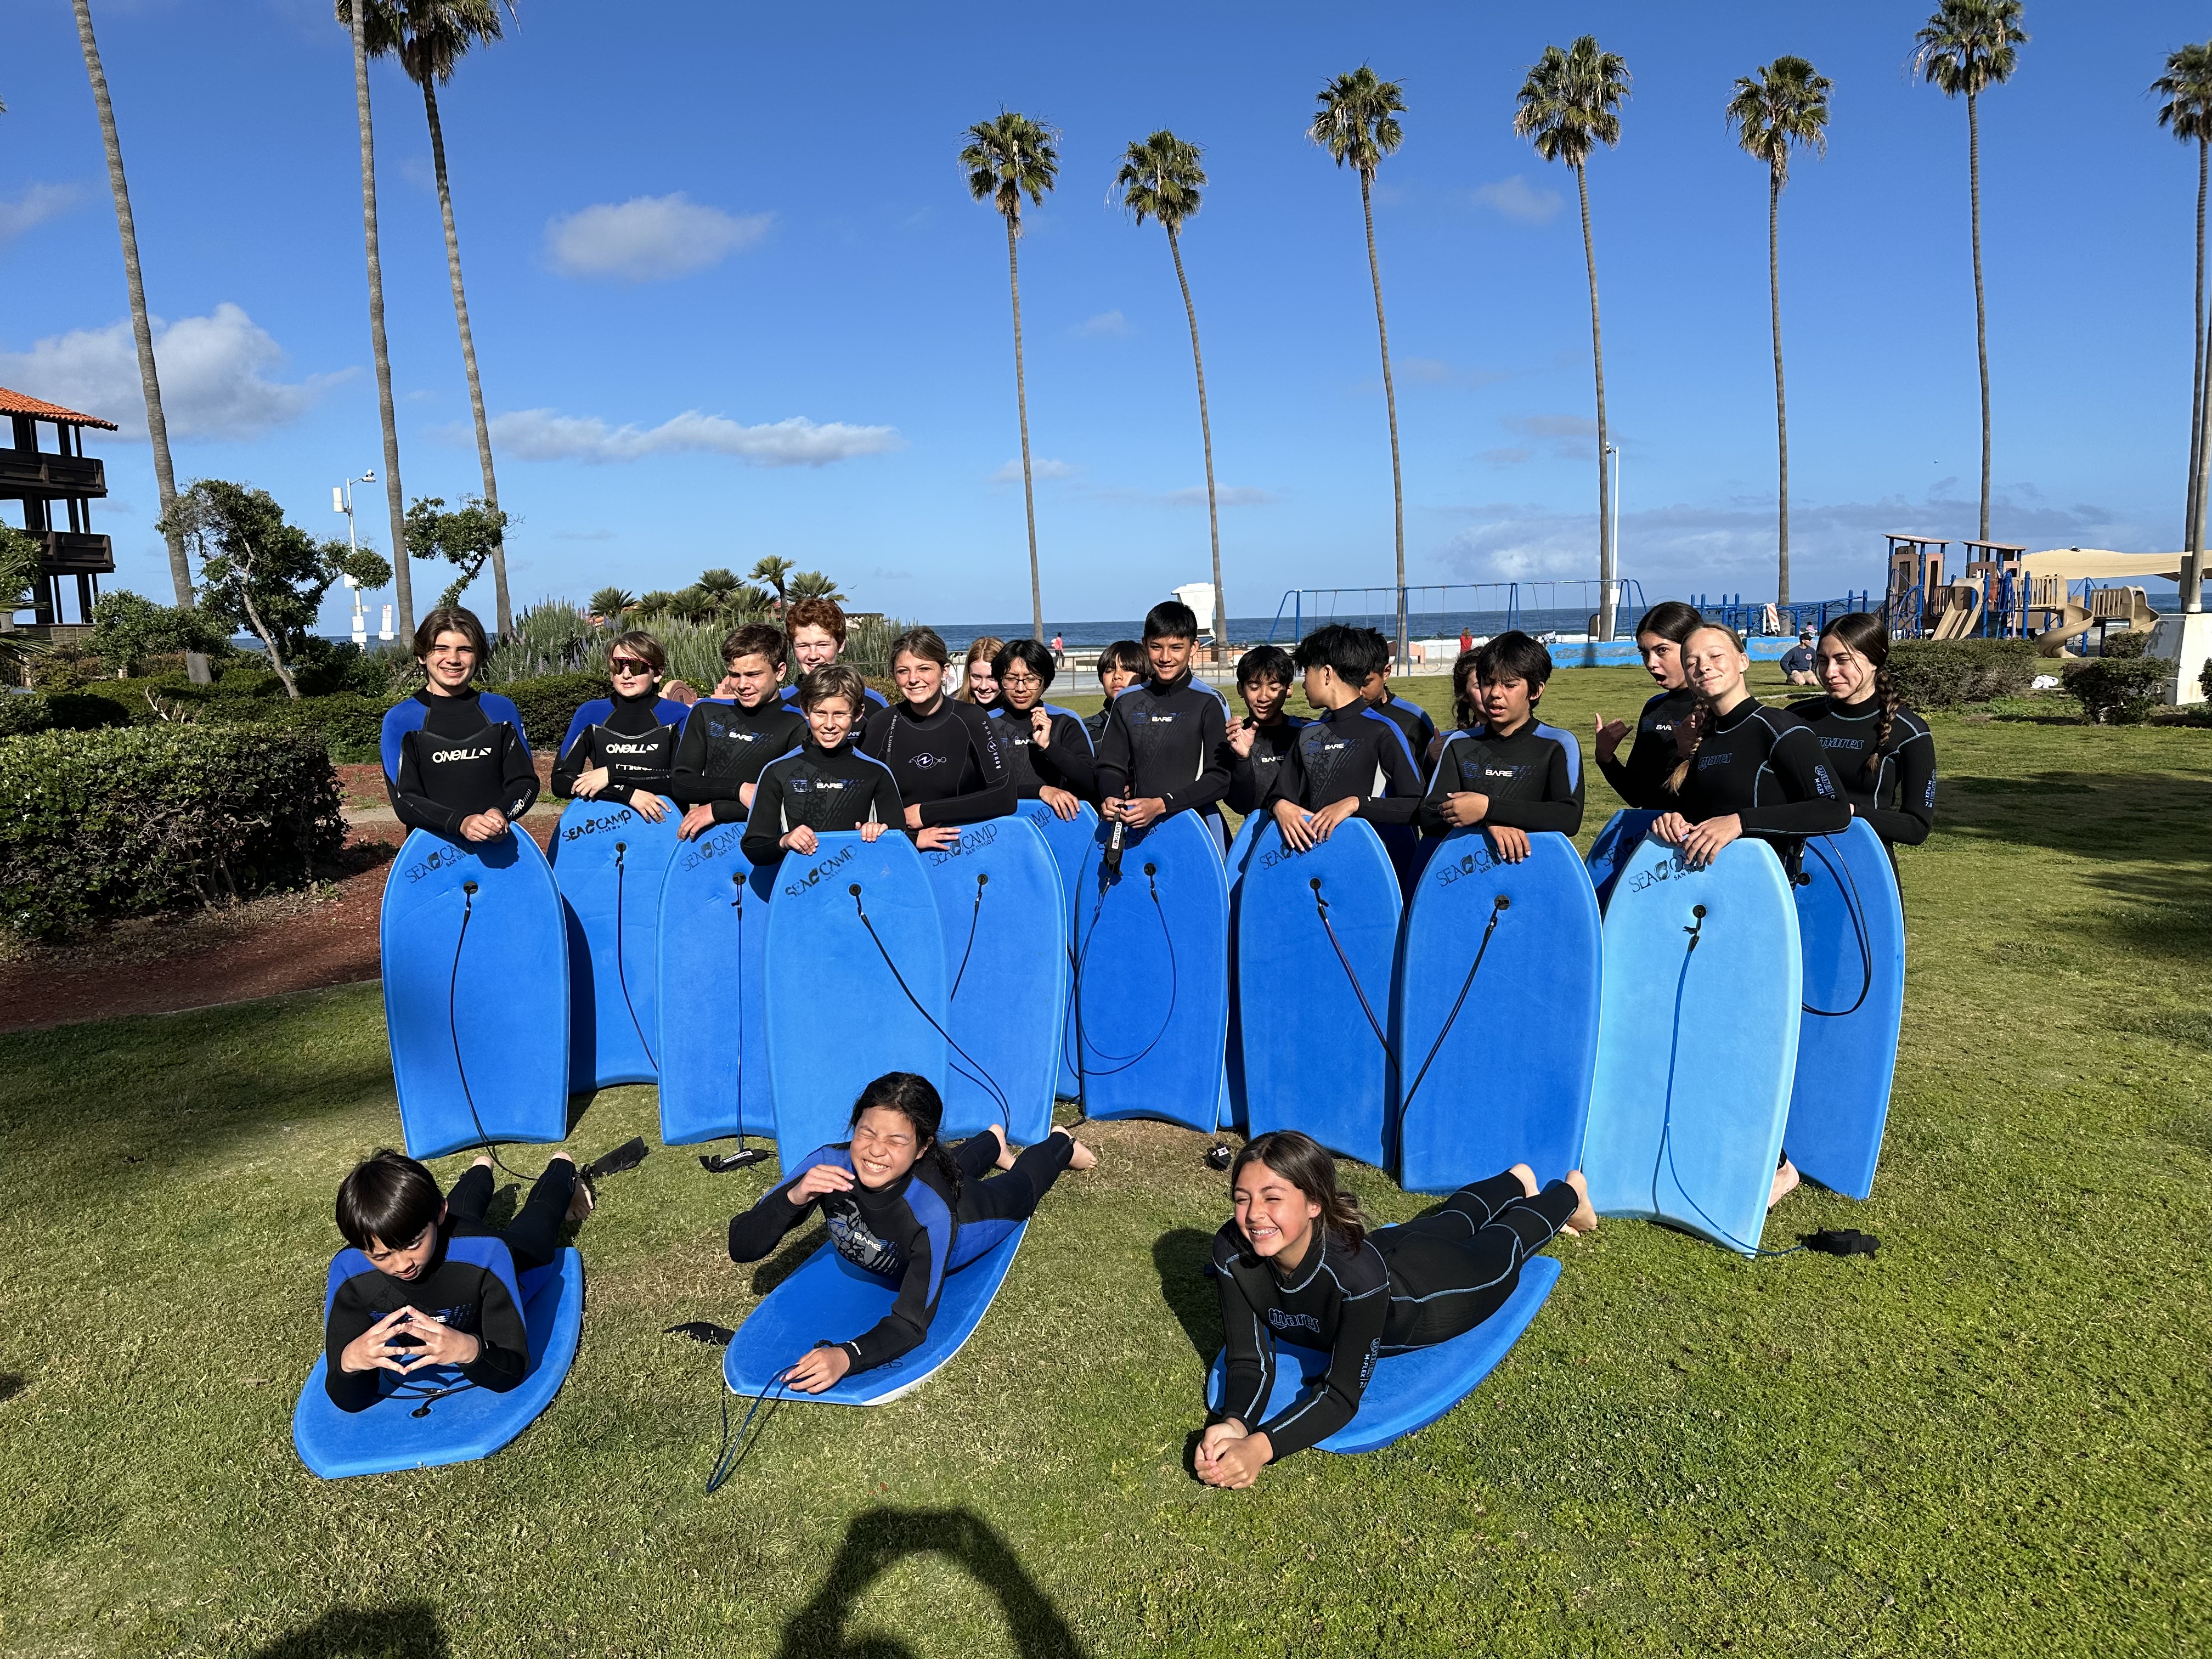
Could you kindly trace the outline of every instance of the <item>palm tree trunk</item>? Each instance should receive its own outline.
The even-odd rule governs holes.
[[[365,5],[356,3],[350,8],[362,168],[366,261],[373,354],[378,386],[385,463],[385,483],[389,513],[399,634],[404,640],[412,638],[414,618],[393,397],[384,314],[368,71],[364,29]]]
[[[1035,514],[1030,445],[1027,418],[1017,250],[1017,221],[1011,213],[1006,218],[1019,421],[1033,609],[1033,638],[1041,643],[1044,639]]]
[[[121,244],[128,295],[161,518],[167,520],[176,504],[177,495],[131,209],[116,123],[87,0],[73,0],[76,25],[101,131]],[[171,528],[166,534],[174,597],[179,607],[192,607],[195,597],[182,532]],[[206,655],[199,652],[186,653],[190,679],[204,684],[210,678]]]
[[[1177,233],[1171,224],[1166,228],[1173,260],[1184,301],[1192,338],[1206,477],[1215,612],[1215,644],[1213,659],[1218,664],[1225,659],[1228,611],[1223,586],[1214,468],[1211,446],[1210,421],[1197,323],[1193,302],[1180,253]]]
[[[2206,327],[2204,312],[2206,201],[2208,153],[2212,153],[2212,145],[2200,138],[2200,179],[2197,220],[2197,360],[2192,413],[2192,473],[2190,496],[2190,520],[2184,544],[2191,555],[2185,562],[2180,600],[2185,613],[2202,610],[2203,568],[2208,492],[2212,490],[2212,444],[2208,444],[2208,416],[2212,415],[2212,365],[2206,362]]]
[[[1399,437],[1395,404],[1395,392],[1389,362],[1387,331],[1374,231],[1371,201],[1372,173],[1364,167],[1360,173],[1366,236],[1376,304],[1393,465],[1396,593],[1395,615],[1395,654],[1402,663],[1407,654],[1406,572],[1403,523],[1403,503]]]
[[[1604,383],[1598,289],[1585,168],[1578,164],[1576,168],[1592,316],[1599,477],[1600,600],[1598,632],[1601,640],[1611,640],[1615,627],[1614,552],[1612,538],[1611,489],[1607,465],[1608,427]]]
[[[1970,131],[1970,201],[1972,259],[1977,316],[1977,337],[1982,415],[1982,441],[1979,537],[1985,543],[1990,536],[1991,478],[1991,422],[1986,338],[1986,318],[1979,223],[1978,106],[1976,95],[1970,91],[1967,97]]]
[[[1778,274],[1778,205],[1783,180],[1779,170],[1770,172],[1770,286],[1778,422],[1779,516],[1778,527],[1778,605],[1787,606],[1790,600],[1789,489],[1787,435]]]
[[[478,449],[484,502],[496,514],[498,502],[493,457],[466,301],[440,116],[432,80],[423,80],[422,89],[433,155],[434,178],[442,216],[452,291]],[[512,635],[513,620],[502,536],[491,545],[489,559],[494,577],[497,629],[501,638]]]

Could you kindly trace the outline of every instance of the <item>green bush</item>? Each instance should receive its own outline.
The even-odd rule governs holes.
[[[43,734],[0,739],[0,925],[28,938],[54,938],[94,921],[250,896],[307,883],[317,862],[336,855],[345,836],[336,776],[320,738],[311,732],[242,726],[168,727]]]
[[[1916,710],[1946,709],[2028,693],[2040,662],[2034,645],[2027,641],[1969,640],[1954,641],[1899,641],[1891,646],[1887,669],[1906,703]]]
[[[2148,648],[2151,630],[2130,629],[2106,633],[2103,637],[2100,647],[2100,655],[2106,659],[2141,659]]]
[[[50,728],[66,731],[82,731],[125,726],[133,723],[128,706],[106,694],[103,690],[53,694],[44,699],[50,707]]]
[[[54,724],[51,700],[43,694],[0,694],[0,738],[30,734],[51,729]]]
[[[2165,691],[2175,674],[2173,665],[2162,659],[2098,659],[2067,666],[2063,674],[2063,689],[2080,702],[2086,719],[2094,724],[2130,724],[2142,722],[2165,698]]]
[[[382,722],[389,704],[385,699],[346,693],[293,700],[281,697],[270,702],[244,708],[216,701],[194,710],[194,720],[204,726],[259,725],[287,731],[319,734],[334,763],[365,763],[379,759]]]
[[[603,675],[569,673],[507,682],[489,688],[513,702],[523,720],[526,732],[534,748],[550,751],[560,743],[575,711],[586,702],[609,695],[611,687]],[[699,690],[711,690],[713,680]]]

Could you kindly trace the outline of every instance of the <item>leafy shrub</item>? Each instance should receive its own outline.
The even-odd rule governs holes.
[[[215,701],[201,706],[195,716],[201,726],[258,725],[285,731],[319,735],[333,761],[343,763],[369,763],[379,759],[382,720],[390,705],[384,698],[343,693],[292,700],[287,697],[244,708]]]
[[[0,738],[30,734],[51,729],[54,724],[51,701],[43,695],[0,694]]]
[[[550,750],[558,744],[577,708],[588,700],[609,695],[609,684],[603,675],[572,673],[513,681],[490,688],[512,701],[523,719],[526,732],[534,747]]]
[[[0,925],[30,938],[52,938],[96,921],[234,899],[305,884],[318,860],[336,855],[344,838],[336,776],[319,735],[260,726],[169,726],[156,729],[46,733],[0,740]]]
[[[2028,693],[2040,661],[2033,643],[2026,641],[1971,640],[1953,641],[1899,641],[1891,646],[1887,668],[1906,703],[1917,710],[1947,709]]]
[[[131,711],[122,703],[102,692],[58,693],[44,699],[49,706],[49,728],[67,731],[87,731],[131,725]]]
[[[2086,719],[2094,724],[2134,724],[2145,720],[2151,709],[2162,702],[2175,671],[2172,664],[2162,659],[2098,659],[2068,666],[2063,672],[2063,689],[2080,702]]]
[[[2142,658],[2150,639],[2150,630],[2130,629],[2106,633],[2100,642],[2100,655],[2106,659],[2128,659]]]

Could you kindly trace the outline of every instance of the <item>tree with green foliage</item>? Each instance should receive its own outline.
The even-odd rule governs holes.
[[[40,566],[43,544],[40,538],[25,531],[0,523],[0,622],[9,622],[15,611],[30,607]],[[33,659],[43,654],[44,647],[33,636],[0,629],[0,666],[14,676],[24,672]]]
[[[726,568],[716,568],[703,571],[696,584],[697,587],[714,597],[718,609],[726,608],[733,603],[744,585],[734,572]]]
[[[201,562],[200,606],[211,618],[250,631],[262,641],[272,668],[293,700],[301,696],[291,666],[311,639],[327,590],[349,574],[363,587],[376,588],[392,580],[392,568],[374,550],[352,548],[343,540],[317,538],[286,521],[281,507],[266,491],[221,479],[194,481],[159,527],[179,534]]]
[[[752,580],[763,584],[773,592],[776,604],[780,606],[787,602],[787,583],[794,567],[791,560],[777,556],[765,556],[757,561],[749,574]]]
[[[445,559],[460,573],[439,596],[440,606],[458,606],[463,594],[489,562],[496,559],[510,516],[482,497],[465,497],[459,507],[447,512],[443,497],[418,498],[409,509],[406,520],[408,553],[416,559]]]
[[[2212,483],[2212,447],[2206,444],[2209,374],[2206,356],[2206,219],[2208,182],[2212,182],[2212,42],[2185,46],[2167,56],[2166,72],[2153,82],[2149,90],[2164,99],[2157,120],[2183,143],[2195,142],[2198,149],[2199,172],[2195,222],[2196,277],[2194,311],[2195,337],[2190,464],[2183,546],[2191,556],[2185,561],[2181,600],[2185,611],[2200,610],[2208,481]]]
[[[1616,600],[1610,476],[1607,463],[1609,435],[1602,358],[1602,340],[1586,165],[1597,144],[1617,147],[1622,132],[1618,106],[1630,95],[1631,76],[1621,55],[1603,51],[1592,35],[1583,35],[1565,50],[1550,45],[1528,72],[1519,93],[1514,128],[1545,161],[1563,162],[1573,170],[1577,185],[1592,321],[1599,477],[1600,638],[1611,639],[1614,628]]]
[[[1327,151],[1340,167],[1353,167],[1359,177],[1371,278],[1376,305],[1393,468],[1397,599],[1395,617],[1397,649],[1402,655],[1407,639],[1402,479],[1393,380],[1372,210],[1372,187],[1381,159],[1400,148],[1403,130],[1396,117],[1406,110],[1400,84],[1380,80],[1369,65],[1357,70],[1332,78],[1317,95],[1320,110],[1308,128],[1308,137]]]
[[[1156,219],[1164,229],[1185,307],[1193,347],[1206,475],[1216,617],[1214,660],[1222,661],[1225,652],[1227,611],[1219,543],[1217,494],[1206,384],[1194,306],[1180,252],[1179,234],[1183,226],[1200,209],[1207,177],[1202,167],[1203,149],[1164,129],[1127,145],[1112,189],[1140,228],[1147,217]]]
[[[147,658],[172,653],[220,654],[229,648],[229,629],[211,613],[194,607],[167,607],[127,589],[105,593],[93,606],[90,647],[107,666],[126,675],[136,675]]]
[[[845,596],[833,578],[820,571],[801,571],[793,574],[788,583],[788,599],[793,602],[808,599],[825,600],[841,605],[845,602]]]
[[[592,615],[605,622],[617,624],[624,615],[637,605],[636,596],[620,586],[606,586],[594,592],[589,599],[587,608]]]
[[[1778,209],[1793,147],[1802,146],[1824,155],[1832,82],[1803,58],[1784,54],[1759,70],[1756,77],[1739,77],[1724,116],[1737,130],[1739,147],[1768,166],[1770,189],[1769,237],[1771,313],[1777,404],[1778,465],[1778,605],[1790,602],[1789,468],[1778,270]]]
[[[641,596],[635,604],[633,613],[636,621],[650,621],[672,614],[678,596],[670,590],[652,590]]]
[[[1939,0],[1937,10],[1917,33],[1913,67],[1947,95],[1966,97],[1969,127],[1970,217],[1982,419],[1982,445],[1979,538],[1986,542],[1990,533],[1991,466],[1991,420],[1986,334],[1986,315],[1980,232],[1978,100],[1982,92],[2008,79],[2017,65],[2016,48],[2031,39],[2021,26],[2022,0]]]
[[[1006,231],[1012,311],[1018,416],[1033,605],[1033,637],[1042,642],[1044,637],[1035,511],[1031,451],[1028,424],[1018,276],[1018,243],[1021,230],[1022,198],[1025,193],[1035,206],[1055,186],[1059,162],[1056,132],[1024,115],[1003,109],[999,118],[971,125],[958,157],[974,201],[990,203],[1002,216]]]

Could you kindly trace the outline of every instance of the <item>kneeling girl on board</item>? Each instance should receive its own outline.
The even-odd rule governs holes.
[[[755,866],[774,865],[787,849],[811,857],[820,834],[858,830],[867,842],[878,840],[886,826],[902,822],[900,793],[885,763],[856,749],[851,738],[854,709],[864,706],[864,683],[856,671],[840,664],[810,671],[801,678],[798,695],[810,734],[802,744],[763,768],[754,790],[740,849]]]
[[[1572,733],[1539,722],[1534,714],[1553,670],[1553,658],[1543,645],[1521,630],[1510,630],[1459,656],[1454,666],[1455,730],[1445,738],[1419,818],[1422,829],[1437,835],[1457,827],[1481,825],[1499,857],[1512,864],[1528,857],[1530,831],[1576,834],[1584,810],[1581,750]]]

